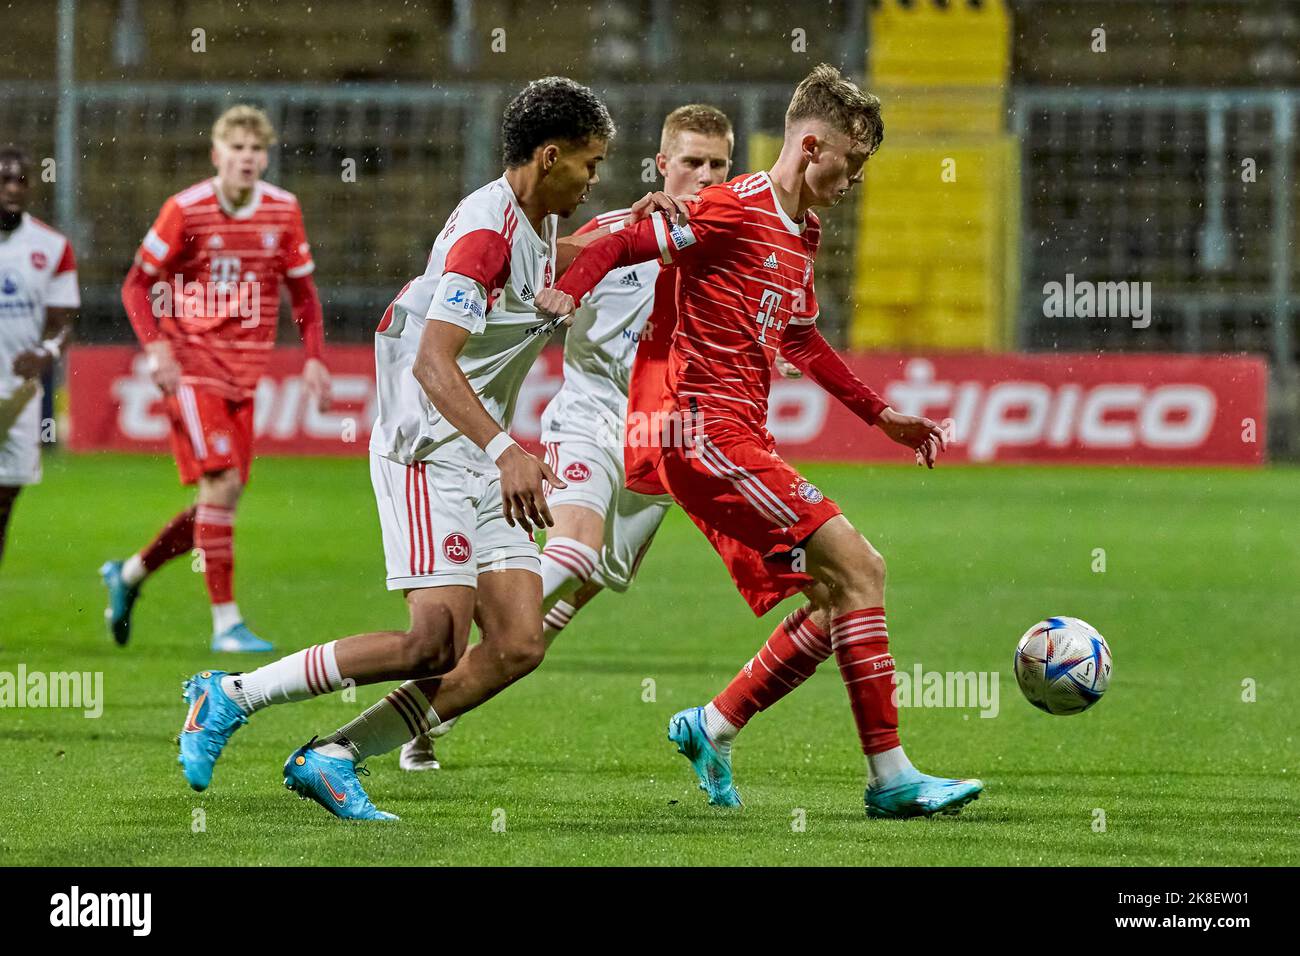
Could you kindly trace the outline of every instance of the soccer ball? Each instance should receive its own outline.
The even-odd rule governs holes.
[[[1051,617],[1034,625],[1020,639],[1015,651],[1014,672],[1020,688],[1031,704],[1053,715],[1068,715],[1082,712],[1097,702],[1108,688],[1112,669],[1112,655],[1107,643],[1097,630],[1083,620],[1071,617]]]

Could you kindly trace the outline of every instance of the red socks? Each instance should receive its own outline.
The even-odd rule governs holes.
[[[900,746],[897,707],[893,695],[895,662],[888,649],[888,637],[883,606],[848,612],[835,619],[831,627],[831,642],[848,694],[864,753],[870,755]]]
[[[226,604],[233,601],[233,531],[234,513],[232,509],[211,505],[199,505],[196,512],[194,528],[194,545],[203,552],[205,578],[211,603],[215,605]]]
[[[783,620],[756,655],[748,662],[725,689],[713,700],[713,704],[726,720],[737,728],[743,727],[754,714],[769,707],[809,677],[820,663],[831,655],[831,645],[827,637],[809,618],[809,607],[798,609]]]
[[[140,552],[141,562],[146,573],[152,573],[168,561],[189,551],[194,545],[196,508],[192,506],[176,515],[147,547]]]

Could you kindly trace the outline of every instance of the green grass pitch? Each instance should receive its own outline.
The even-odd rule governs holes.
[[[181,559],[146,584],[131,646],[119,650],[105,636],[97,565],[141,545],[187,498],[167,461],[143,456],[48,456],[46,482],[20,498],[0,579],[0,671],[103,671],[105,704],[99,720],[60,709],[0,710],[0,865],[33,864],[957,864],[1295,864],[1300,861],[1300,639],[1299,472],[1282,466],[1261,471],[1021,468],[809,467],[807,472],[887,556],[891,642],[900,670],[1000,672],[999,715],[983,719],[975,709],[908,708],[901,711],[903,743],[922,770],[983,778],[987,793],[955,819],[869,822],[863,815],[864,768],[842,686],[832,665],[748,727],[736,746],[737,783],[748,805],[739,813],[709,809],[664,734],[672,712],[707,700],[763,642],[778,616],[757,622],[735,593],[717,557],[680,512],[672,513],[629,595],[604,595],[576,618],[539,671],[465,719],[438,747],[443,772],[402,774],[393,754],[370,761],[369,791],[379,806],[403,815],[396,825],[346,825],[282,789],[280,767],[291,749],[367,707],[386,687],[265,710],[235,736],[206,795],[188,790],[175,760],[183,678],[200,668],[250,669],[258,660],[210,655],[203,581]],[[402,598],[386,591],[366,461],[259,459],[237,526],[237,594],[251,625],[285,651],[370,629],[405,626]],[[1010,671],[1015,640],[1034,621],[1054,613],[1084,617],[1107,635],[1116,659],[1111,691],[1090,713],[1050,718],[1023,700]]]

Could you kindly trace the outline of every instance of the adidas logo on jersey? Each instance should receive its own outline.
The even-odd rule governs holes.
[[[534,297],[534,292],[529,284],[525,281],[523,288],[519,293],[521,300],[526,301],[532,300]]]
[[[764,268],[773,269],[778,269],[778,263],[775,253],[773,252],[764,260],[763,264]]]
[[[618,280],[620,285],[630,287],[641,288],[642,284],[634,270]]]

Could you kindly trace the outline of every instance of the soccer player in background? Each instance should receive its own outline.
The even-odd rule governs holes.
[[[180,737],[180,762],[192,789],[204,790],[225,744],[252,713],[272,704],[304,700],[351,684],[406,681],[346,726],[293,752],[284,766],[286,786],[343,818],[380,820],[393,818],[375,807],[358,781],[357,763],[398,747],[441,721],[491,697],[542,660],[541,567],[531,528],[552,525],[542,484],[565,485],[544,462],[525,452],[507,434],[520,386],[551,333],[574,308],[571,300],[549,287],[556,271],[558,218],[571,216],[593,187],[615,127],[604,105],[589,89],[563,77],[549,77],[531,83],[508,104],[502,124],[505,174],[461,200],[435,242],[423,274],[408,282],[385,312],[375,337],[379,413],[371,435],[371,476],[380,518],[389,590],[403,590],[411,619],[407,630],[366,633],[313,646],[244,675],[205,670],[187,681],[185,696],[190,706]],[[632,221],[649,213],[657,197],[645,197],[627,216]],[[477,621],[483,640],[466,651],[471,621]],[[680,209],[658,193],[666,208]]]
[[[21,488],[41,481],[40,380],[59,357],[80,305],[76,266],[71,245],[63,235],[26,211],[30,194],[31,163],[25,152],[14,146],[0,147],[0,560],[4,554],[8,521]]]
[[[237,504],[248,480],[253,454],[254,393],[275,343],[282,281],[287,288],[306,356],[302,374],[307,390],[323,411],[329,405],[330,376],[322,360],[323,334],[322,309],[312,276],[314,266],[297,197],[262,180],[276,135],[264,111],[244,104],[225,110],[213,126],[211,158],[217,174],[169,198],[144,239],[122,287],[122,301],[136,335],[148,356],[153,380],[162,391],[171,426],[171,445],[183,485],[197,485],[196,503],[173,517],[146,547],[122,561],[110,560],[99,569],[110,597],[105,616],[112,636],[120,646],[129,641],[133,608],[145,579],[168,561],[197,547],[201,553],[212,618],[211,650],[218,652],[266,652],[273,646],[250,631],[234,598],[234,527]]]
[[[673,272],[653,262],[611,271],[577,309],[564,346],[563,385],[542,413],[542,437],[548,465],[566,482],[566,487],[549,489],[546,497],[555,523],[541,552],[543,635],[548,647],[576,613],[604,589],[626,592],[672,501],[667,495],[648,496],[626,489],[622,449],[629,377],[639,341],[670,332],[674,323],[660,312],[675,308]],[[712,106],[692,104],[677,108],[665,118],[655,162],[668,196],[684,196],[726,181],[734,145],[734,132],[727,116]],[[407,770],[438,769],[432,741],[454,727],[454,718],[413,739],[401,751],[400,766]],[[595,216],[575,234],[584,238],[627,217],[626,207]]]
[[[854,375],[818,332],[813,272],[821,228],[811,208],[836,205],[863,176],[863,166],[884,137],[879,101],[823,63],[798,85],[786,115],[783,148],[773,168],[703,190],[684,227],[659,215],[587,245],[555,286],[579,302],[611,268],[657,259],[676,266],[678,319],[664,376],[643,375],[639,361],[629,390],[629,416],[667,412],[681,417],[687,439],[657,447],[627,444],[629,485],[641,491],[667,491],[703,531],[729,568],[738,589],[758,616],[797,592],[810,602],[784,619],[758,653],[710,703],[674,714],[668,736],[689,760],[712,805],[739,806],[730,761],[732,741],[748,721],[804,681],[822,660],[834,655],[844,682],[868,767],[866,809],[870,816],[900,817],[957,811],[983,790],[980,781],[937,778],[917,772],[901,747],[884,605],[885,564],[882,557],[823,493],[778,456],[766,423],[771,370],[776,352],[889,437],[913,450],[931,468],[945,441],[938,425],[929,419],[900,415]]]

